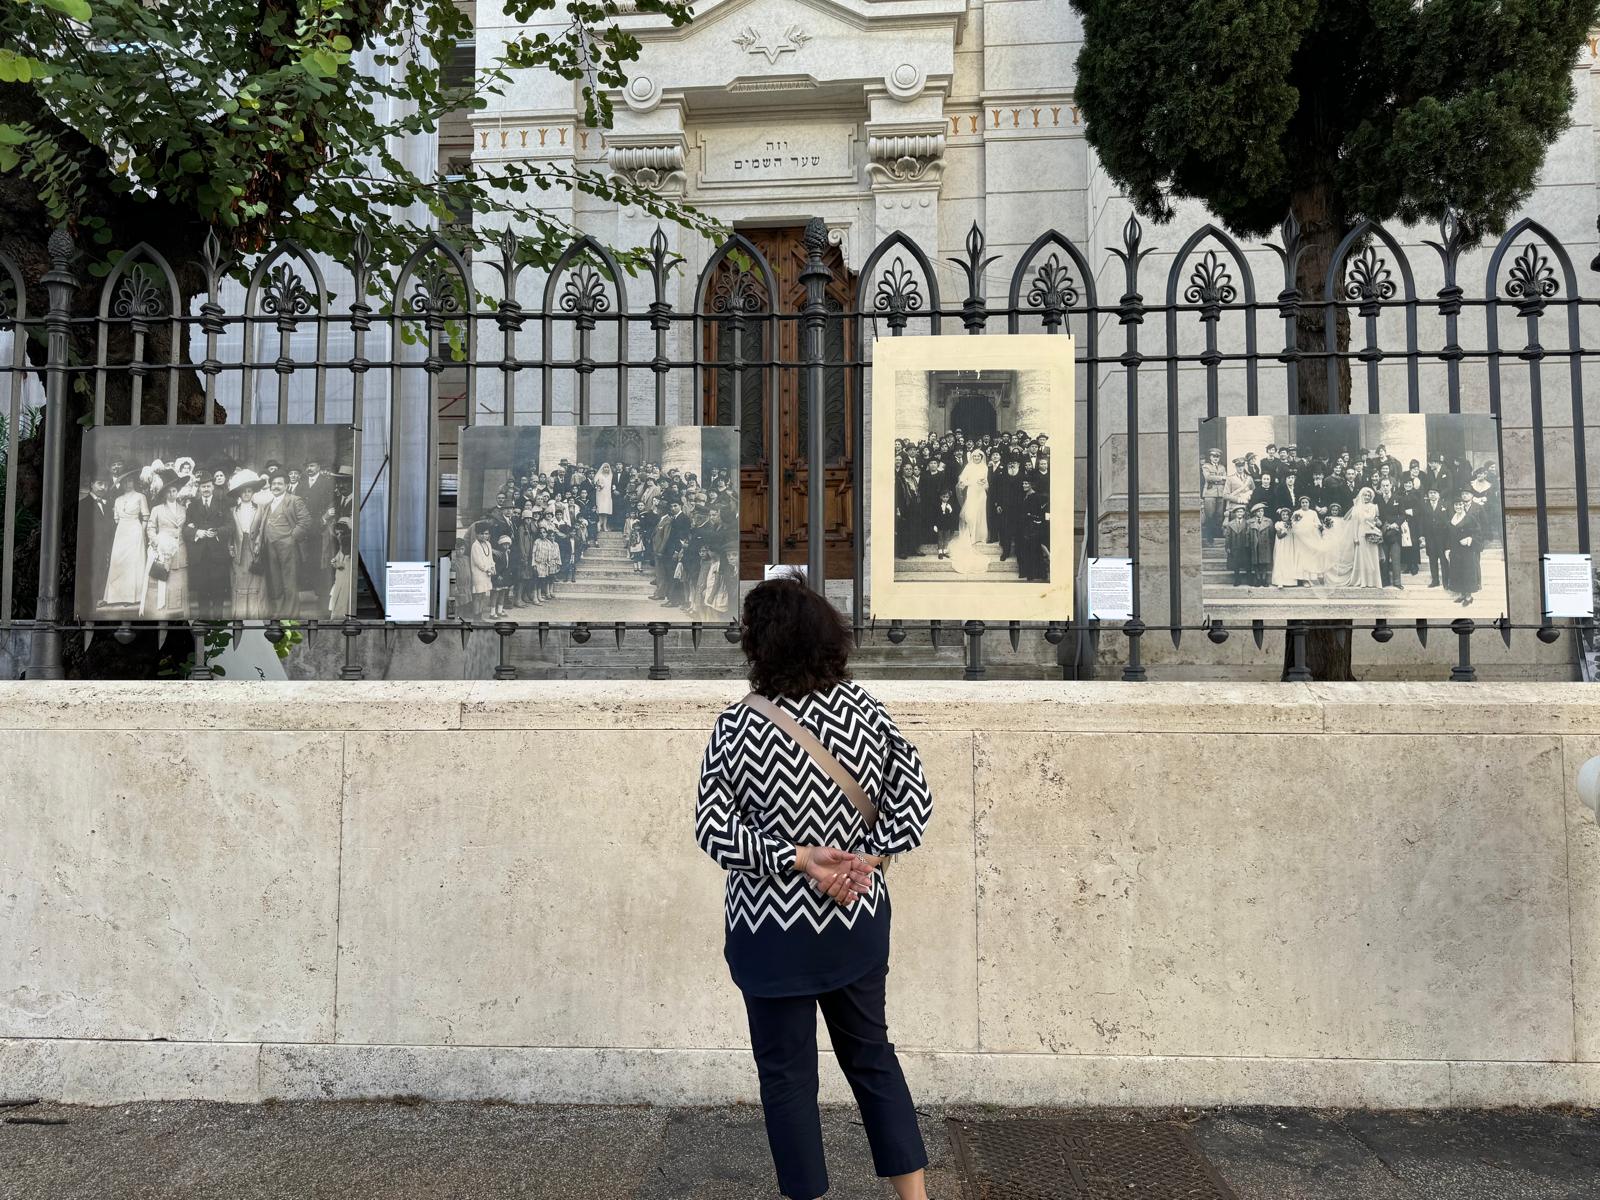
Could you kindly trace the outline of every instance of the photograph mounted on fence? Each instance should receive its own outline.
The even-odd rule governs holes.
[[[460,449],[457,534],[452,559],[451,613],[457,619],[608,623],[690,622],[725,623],[735,619],[739,601],[739,441],[735,427],[545,426],[475,427],[463,431]]]
[[[1073,340],[1065,335],[1013,335],[985,337],[904,337],[879,340],[874,347],[872,470],[873,494],[872,613],[881,619],[1070,620],[1072,599]]]
[[[353,564],[352,430],[347,427],[303,425],[177,426],[142,425],[93,427],[84,436],[77,510],[76,614],[81,620],[340,620],[352,612]]]
[[[1201,421],[1199,437],[1202,514],[1202,602],[1209,619],[1268,620],[1316,618],[1453,620],[1464,615],[1484,624],[1507,613],[1507,580],[1498,422],[1482,414],[1351,414],[1308,416],[1231,416]]]

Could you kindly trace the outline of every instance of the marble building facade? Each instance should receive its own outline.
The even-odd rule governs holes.
[[[945,306],[960,304],[967,280],[953,263],[975,221],[988,238],[985,289],[992,303],[1003,304],[1017,260],[1038,235],[1054,227],[1084,250],[1101,303],[1114,305],[1125,284],[1117,255],[1131,209],[1091,152],[1073,93],[1081,27],[1066,0],[704,0],[684,28],[641,13],[622,18],[644,45],[608,132],[583,127],[574,84],[548,75],[527,77],[472,118],[472,155],[481,162],[539,159],[616,173],[684,200],[741,231],[799,229],[812,217],[823,218],[845,269],[857,272],[882,238],[904,232],[933,260]],[[1592,38],[1573,64],[1576,97],[1570,128],[1550,150],[1539,185],[1523,211],[1567,248],[1580,292],[1592,293],[1600,178],[1595,122],[1597,43]],[[1123,368],[1108,362],[1095,379],[1079,368],[1078,512],[1088,469],[1098,474],[1109,553],[1125,524],[1128,444]],[[1167,226],[1145,225],[1141,286],[1147,303],[1160,303],[1174,279],[1180,295],[1196,256],[1215,249],[1237,285],[1247,266],[1259,300],[1270,304],[1284,283],[1278,257],[1260,242],[1233,249],[1213,237],[1185,246],[1209,221],[1201,205],[1187,204]],[[1141,508],[1147,510],[1149,619],[1163,619],[1166,503],[1166,368],[1147,363],[1140,388]],[[1551,549],[1570,549],[1574,474],[1570,380],[1564,361],[1542,371],[1548,497],[1565,522]],[[1531,428],[1527,372],[1501,370],[1509,517],[1514,527],[1531,512]],[[562,216],[609,245],[644,245],[656,220],[587,197],[550,193]],[[1205,409],[1204,367],[1179,367],[1179,437],[1186,515],[1192,504],[1195,428]],[[648,424],[654,417],[653,381],[639,370],[623,385],[605,371],[592,380],[591,419],[616,419],[618,389],[625,385],[628,420]],[[1394,229],[1418,296],[1431,299],[1443,284],[1433,229]],[[669,226],[671,249],[685,259],[671,299],[683,311],[693,306],[695,281],[714,249],[709,242]],[[494,0],[478,0],[477,54],[485,62],[511,30]],[[1424,360],[1418,371],[1423,410],[1445,407],[1444,363]],[[1468,297],[1484,295],[1490,247],[1465,253],[1459,275]],[[1218,378],[1221,412],[1243,411],[1247,386],[1243,369],[1222,368]],[[1405,365],[1391,360],[1378,368],[1383,407],[1405,406]],[[1256,381],[1265,412],[1281,408],[1284,384],[1276,364],[1264,363]],[[1467,363],[1461,376],[1468,411],[1487,407],[1484,364]],[[671,420],[693,421],[700,402],[688,379],[673,379]],[[1379,321],[1379,341],[1393,350],[1406,346],[1403,318],[1388,312]],[[1501,307],[1501,344],[1520,348],[1525,331],[1512,306]],[[1443,345],[1442,319],[1423,311],[1417,335],[1422,349]],[[1255,330],[1265,351],[1281,344],[1282,325],[1268,308]],[[1566,346],[1565,313],[1554,309],[1541,330],[1546,347]],[[1482,308],[1462,316],[1462,345],[1484,344]],[[1101,353],[1120,350],[1123,334],[1113,313],[1100,322]],[[1202,345],[1199,322],[1184,320],[1175,331],[1179,350],[1193,353]],[[649,278],[628,279],[629,307],[642,313],[651,299]],[[556,380],[556,420],[572,420],[576,405],[568,382]],[[1100,395],[1098,445],[1085,437],[1084,398]],[[1225,347],[1243,343],[1243,317],[1227,313],[1218,332]],[[1143,330],[1145,347],[1158,350],[1167,334],[1156,317]],[[639,328],[630,351],[641,361],[653,353],[648,330]],[[1581,376],[1600,410],[1600,378],[1586,365]],[[1366,374],[1358,368],[1354,407],[1367,405]],[[1584,313],[1582,339],[1594,345],[1596,314]],[[484,395],[479,411],[497,415],[502,401]],[[677,331],[672,353],[688,355],[687,336]],[[518,410],[535,402],[519,389]],[[1504,296],[1508,254],[1497,287]]]

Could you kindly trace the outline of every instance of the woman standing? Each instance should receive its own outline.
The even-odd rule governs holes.
[[[611,528],[614,505],[613,486],[613,473],[609,464],[603,464],[596,475],[594,482],[594,505],[601,524],[607,529]]]
[[[339,620],[351,613],[352,586],[353,581],[351,568],[352,558],[351,525],[347,519],[341,517],[334,521],[330,529],[330,538],[332,549],[328,564],[332,580],[328,600],[328,617],[332,620]]]
[[[102,603],[108,606],[136,606],[142,602],[148,576],[145,529],[149,514],[148,503],[139,488],[140,472],[136,469],[123,475],[119,482],[122,490],[113,506],[113,519],[115,528]]]
[[[921,841],[933,804],[919,756],[878,701],[847,678],[850,633],[830,602],[792,578],[762,582],[745,599],[741,639],[754,695],[776,707],[775,717],[799,723],[878,809],[871,827],[827,766],[787,730],[744,702],[718,717],[703,761],[696,812],[697,843],[727,872],[724,957],[745,1001],[770,1147],[781,1191],[792,1200],[814,1200],[828,1190],[817,1096],[816,1012],[820,1006],[836,1056],[857,1098],[878,1175],[891,1180],[901,1200],[926,1200],[924,1177],[927,1156],[884,1014],[890,931],[890,901],[881,868],[883,856],[913,850]]]
[[[950,560],[956,571],[962,574],[981,574],[987,570],[989,560],[977,548],[988,541],[988,511],[989,467],[981,451],[971,450],[957,480],[960,503],[958,531],[950,550]]]
[[[1379,550],[1382,536],[1374,490],[1369,487],[1361,487],[1349,513],[1337,519],[1328,532],[1334,548],[1329,557],[1325,572],[1327,582],[1332,586],[1380,588],[1382,584]]]
[[[236,620],[263,619],[270,615],[266,610],[265,593],[265,552],[262,542],[262,531],[265,520],[263,508],[255,501],[263,481],[252,469],[242,468],[229,478],[228,493],[234,504],[230,529],[231,582],[232,599],[230,616]]]
[[[188,480],[169,468],[159,472],[159,502],[151,512],[147,526],[149,552],[148,581],[140,615],[158,619],[184,618],[188,616],[187,577],[188,554],[184,534],[187,519],[186,506],[178,494]]]

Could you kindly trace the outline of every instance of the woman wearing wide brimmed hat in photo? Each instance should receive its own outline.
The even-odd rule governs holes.
[[[259,620],[268,617],[265,599],[265,561],[262,543],[263,509],[256,501],[257,493],[263,490],[264,480],[251,469],[242,467],[228,479],[228,494],[234,505],[230,527],[231,585],[232,599],[230,616],[236,620]]]
[[[885,984],[889,967],[890,901],[883,873],[884,857],[919,846],[933,806],[919,755],[877,700],[847,678],[850,632],[830,602],[793,578],[769,580],[752,589],[744,604],[741,644],[749,664],[750,696],[718,716],[703,762],[696,811],[697,842],[726,872],[724,958],[744,997],[770,1147],[781,1191],[792,1200],[814,1200],[829,1189],[818,1106],[817,1009],[821,1008],[833,1048],[858,1103],[877,1175],[891,1179],[900,1200],[925,1200],[926,1150],[885,1019]]]
[[[157,501],[151,510],[146,527],[148,553],[147,582],[140,615],[154,619],[185,618],[188,614],[187,564],[187,546],[185,542],[186,506],[179,495],[190,479],[171,468],[157,467],[151,478],[151,489]]]

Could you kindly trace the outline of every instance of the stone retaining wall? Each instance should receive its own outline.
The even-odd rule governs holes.
[[[711,718],[742,690],[733,683],[0,684],[0,1092],[100,1104],[139,1098],[239,1100],[396,1095],[548,1101],[707,1103],[757,1099],[740,1002],[721,959],[720,874],[693,844],[693,785]],[[890,1023],[919,1101],[1078,1104],[1260,1103],[1408,1106],[1600,1102],[1600,830],[1572,793],[1577,765],[1600,750],[1600,691],[1575,684],[1436,685],[996,684],[889,682],[874,686],[925,754],[937,806],[927,845],[895,866]],[[849,1096],[830,1065],[823,1097]]]

